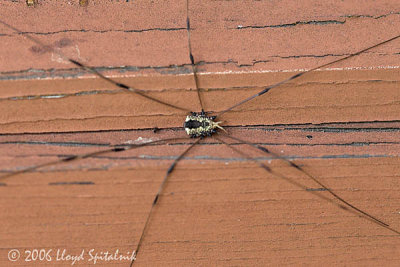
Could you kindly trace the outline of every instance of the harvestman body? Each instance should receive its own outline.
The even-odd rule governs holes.
[[[225,130],[219,124],[223,122],[213,122],[216,118],[216,116],[207,117],[205,113],[203,112],[198,113],[194,112],[190,112],[192,113],[186,117],[185,122],[183,126],[186,132],[191,138],[212,136],[211,135],[215,133],[216,133],[217,129]]]
[[[140,250],[141,245],[146,233],[153,210],[164,188],[166,181],[176,165],[190,149],[194,147],[201,139],[213,135],[215,139],[228,146],[233,150],[244,157],[255,162],[263,169],[303,189],[307,189],[304,185],[277,173],[264,164],[250,157],[245,153],[237,149],[230,144],[214,134],[219,130],[226,131],[220,125],[222,121],[216,121],[217,117],[253,99],[266,93],[270,90],[299,77],[307,73],[333,64],[355,56],[396,39],[400,37],[399,35],[375,45],[339,59],[296,74],[282,81],[267,87],[256,94],[249,97],[239,102],[216,115],[212,116],[208,116],[204,111],[197,79],[196,63],[192,54],[190,38],[190,22],[188,14],[187,17],[187,28],[189,48],[189,55],[193,71],[193,75],[200,105],[202,110],[198,113],[194,112],[190,112],[187,116],[183,126],[187,134],[192,138],[198,138],[184,152],[177,157],[167,171],[165,176],[154,198],[152,207],[147,216],[140,238],[135,249],[136,255]],[[332,202],[350,212],[358,214],[380,226],[385,228],[395,233],[400,236],[400,232],[378,219],[348,202],[335,193],[317,179],[308,173],[298,165],[270,151],[264,147],[250,143],[230,135],[221,133],[220,135],[253,147],[275,158],[283,160],[292,167],[297,169],[315,182],[336,199],[336,201],[316,192],[310,192],[329,202]],[[160,140],[138,145],[130,145],[116,146],[110,149],[104,150],[83,155],[78,155],[70,156],[60,160],[39,165],[5,175],[0,178],[4,179],[15,175],[58,163],[92,157],[111,152],[118,152],[145,146],[151,144],[156,144],[181,139],[179,138],[169,138],[171,139]],[[184,108],[179,107],[149,96],[139,90],[132,88],[127,85],[117,82],[105,76],[94,69],[66,56],[59,52],[52,50],[71,63],[83,69],[91,72],[108,82],[131,93],[140,95],[150,100],[167,106],[176,109],[188,111]],[[42,47],[48,47],[40,41],[29,35],[24,36]],[[0,20],[1,24],[22,34],[21,31],[6,23]],[[187,4],[187,13],[190,10]]]

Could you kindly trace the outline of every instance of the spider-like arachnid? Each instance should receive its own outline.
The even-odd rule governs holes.
[[[156,3],[90,3],[85,7],[39,2],[34,9],[11,2],[2,4],[0,39],[3,45],[1,72],[3,93],[2,126],[2,201],[10,212],[3,212],[2,256],[15,247],[24,250],[45,249],[77,256],[83,249],[87,260],[91,249],[97,253],[118,251],[124,255],[137,251],[137,263],[168,265],[247,265],[321,263],[390,263],[398,261],[398,170],[399,140],[394,136],[399,131],[397,86],[399,50],[398,29],[399,12],[392,0],[379,6],[349,6],[334,2],[319,7],[310,1],[292,9],[297,15],[283,17],[279,15],[292,13],[288,3],[216,1],[204,3],[164,1]],[[119,18],[104,17],[104,12],[113,7]],[[228,133],[221,132],[217,126],[204,130],[218,122]],[[99,262],[115,264],[115,260]]]

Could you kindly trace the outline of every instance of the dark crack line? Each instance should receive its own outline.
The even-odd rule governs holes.
[[[316,20],[313,20],[309,21],[299,21],[292,23],[281,24],[273,25],[250,25],[246,26],[240,25],[233,29],[240,29],[238,30],[245,29],[255,29],[274,28],[279,28],[294,27],[300,25],[319,25],[338,24],[343,24],[347,21],[331,20],[322,20],[320,21]]]
[[[24,35],[53,35],[63,33],[79,32],[80,33],[101,33],[118,32],[133,33],[137,33],[153,31],[178,31],[185,30],[186,32],[186,27],[176,27],[174,28],[153,28],[143,29],[121,30],[96,30],[78,29],[64,30],[49,32],[31,32],[27,31],[19,33],[9,34],[1,34],[0,36],[5,36]]]
[[[339,17],[350,18],[368,18],[379,19],[387,17],[393,15],[399,15],[400,13],[400,12],[390,12],[385,14],[377,16],[367,15],[356,14],[346,15],[341,16]]]
[[[246,67],[253,66],[259,63],[264,63],[271,62],[271,60],[253,60],[251,64],[239,64],[239,62],[231,59],[226,60],[228,61],[214,61],[210,62],[204,61],[200,61],[196,62],[196,66],[208,65],[219,64],[233,64],[240,68],[241,67]]]
[[[352,133],[357,132],[355,133],[362,132],[399,132],[400,128],[398,127],[387,127],[365,128],[328,128],[330,127],[324,128],[292,128],[288,127],[282,128],[261,128],[265,126],[259,126],[259,127],[252,125],[250,126],[235,126],[223,127],[225,128],[229,128],[229,127],[233,128],[235,127],[247,129],[252,130],[252,129],[261,131],[270,132],[277,132],[296,131],[311,132],[334,133]]]
[[[324,54],[322,55],[303,55],[285,56],[271,56],[269,57],[276,58],[286,59],[293,58],[316,58],[333,57],[342,57],[350,55],[348,54]],[[366,51],[365,53],[367,53]]]
[[[302,21],[298,21],[291,23],[280,24],[272,25],[246,25],[248,26],[239,25],[235,28],[230,28],[232,29],[236,29],[240,30],[245,29],[255,29],[276,28],[281,28],[294,27],[300,25],[319,25],[340,24],[344,24],[348,21],[346,19],[342,21],[340,20],[318,20]],[[367,15],[345,15],[339,17],[346,18],[368,18],[379,19],[392,15],[399,15],[400,13],[400,12],[391,12],[389,13],[377,16]]]
[[[94,185],[95,183],[91,181],[73,181],[71,182],[51,182],[47,184],[51,186],[64,185]]]

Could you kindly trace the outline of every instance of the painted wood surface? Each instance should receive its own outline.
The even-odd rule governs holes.
[[[304,265],[399,266],[400,236],[320,199],[308,191],[326,194],[300,172],[240,143],[234,146],[261,160],[276,171],[305,185],[310,191],[302,190],[266,172],[213,139],[205,139],[176,167],[155,210],[135,266],[211,265],[229,266]],[[301,77],[223,115],[221,119],[230,134],[265,146],[300,165],[347,200],[400,230],[400,94],[399,83],[400,39],[351,59]],[[342,57],[399,34],[400,12],[397,1],[300,1],[190,1],[191,43],[206,111],[218,112],[274,83],[298,72]],[[34,266],[39,262],[25,262],[26,251],[37,249],[51,250],[52,262],[42,261],[40,265],[71,265],[71,260],[56,260],[56,253],[65,249],[67,255],[80,255],[84,250],[84,259],[75,263],[84,266],[91,263],[89,252],[127,255],[135,249],[153,198],[169,165],[193,140],[173,144],[159,145],[48,167],[1,181],[0,194],[1,208],[0,265],[9,267],[8,251],[18,248],[22,257],[11,266]],[[2,174],[67,156],[101,150],[116,144],[185,136],[182,126],[186,114],[122,91],[64,61],[56,54],[34,44],[21,35],[0,26],[0,169]],[[199,111],[188,48],[186,1],[88,1],[88,6],[81,6],[78,1],[38,1],[37,7],[28,7],[25,1],[1,1],[0,19],[67,55],[150,95],[194,111]],[[128,266],[128,260],[98,260],[97,265]]]

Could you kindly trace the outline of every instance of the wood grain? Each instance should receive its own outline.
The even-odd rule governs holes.
[[[400,237],[389,231],[321,199],[308,192],[313,190],[325,195],[312,181],[285,163],[262,154],[240,143],[234,146],[269,165],[276,171],[303,184],[311,190],[305,191],[269,174],[213,139],[204,139],[178,166],[171,177],[155,210],[135,266],[281,266],[294,265],[399,266]],[[297,163],[348,201],[400,230],[400,134],[400,94],[399,85],[400,39],[353,58],[301,77],[225,114],[220,118],[230,134],[264,146]],[[200,87],[206,110],[216,113],[272,84],[301,71],[342,57],[399,34],[400,12],[397,1],[330,1],[318,2],[305,0],[297,3],[290,1],[190,1],[189,10],[193,54],[198,66]],[[71,155],[97,151],[116,144],[185,136],[181,127],[186,113],[150,102],[138,96],[125,93],[88,73],[62,61],[56,54],[47,51],[7,28],[0,26],[0,169],[2,174]],[[22,257],[12,266],[52,265],[72,265],[70,260],[56,260],[56,250],[78,256],[84,249],[85,257],[75,265],[92,265],[88,251],[128,254],[135,249],[155,193],[170,163],[192,140],[176,142],[51,166],[3,180],[0,187],[1,203],[0,266],[10,266],[7,254],[11,249],[19,249],[23,258],[26,250],[41,249],[51,250],[52,262],[25,262]],[[0,19],[18,28],[67,55],[152,96],[195,111],[199,109],[189,57],[186,24],[186,1],[89,1],[86,7],[79,5],[79,1],[38,1],[37,7],[28,7],[25,1],[1,1]],[[128,260],[99,260],[96,265],[129,266]],[[154,134],[153,127],[162,129]]]

